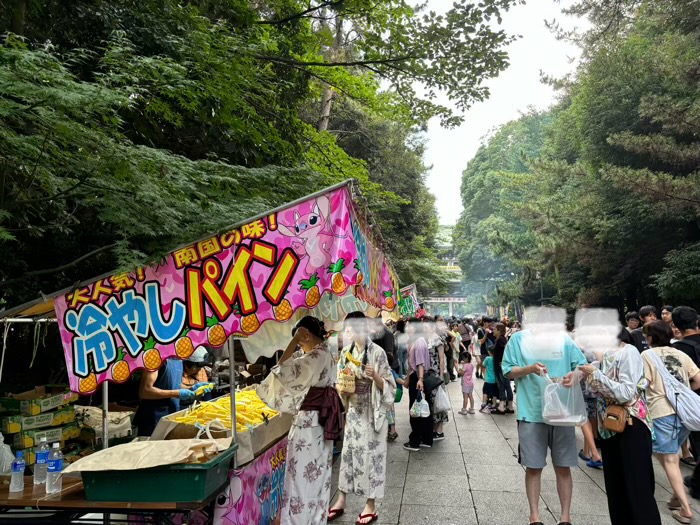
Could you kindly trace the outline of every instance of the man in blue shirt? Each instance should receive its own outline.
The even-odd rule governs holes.
[[[539,502],[542,470],[546,465],[547,448],[551,449],[551,454],[556,476],[561,508],[560,525],[570,524],[570,512],[573,484],[570,468],[578,465],[575,431],[575,427],[557,427],[545,424],[542,415],[542,393],[544,386],[543,374],[548,374],[552,380],[559,378],[564,386],[571,387],[576,386],[574,371],[580,366],[587,364],[586,358],[571,338],[563,332],[552,333],[548,351],[550,358],[537,360],[527,344],[534,342],[533,330],[527,330],[513,334],[507,345],[501,366],[504,376],[517,382],[517,411],[520,463],[526,467],[526,490],[530,508],[530,523],[540,525]]]

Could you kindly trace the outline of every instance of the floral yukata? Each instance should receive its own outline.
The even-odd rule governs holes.
[[[370,499],[383,498],[385,491],[387,447],[388,415],[395,398],[396,384],[384,350],[368,338],[364,349],[353,344],[343,349],[338,364],[338,371],[348,368],[355,374],[355,394],[342,396],[346,408],[346,420],[338,489],[347,494],[351,493]],[[361,365],[354,364],[352,360],[372,366],[379,376],[383,378],[383,391],[373,381],[365,378]],[[347,355],[351,356],[353,360],[347,359]]]
[[[325,342],[318,345],[309,353],[298,351],[288,360],[272,369],[270,374],[257,389],[257,394],[270,407],[278,411],[295,415],[289,434],[281,513],[281,525],[326,525],[330,497],[333,441],[324,439],[324,428],[319,422],[319,411],[299,410],[311,387],[333,387],[336,382],[336,364]]]
[[[443,353],[445,342],[440,336],[435,335],[428,341],[430,361],[430,366],[428,372],[438,377],[443,378],[440,367],[440,348],[443,347]],[[449,422],[449,417],[447,412],[433,412],[433,420],[435,424]],[[428,400],[431,407],[434,407],[439,388],[435,388],[430,391]]]

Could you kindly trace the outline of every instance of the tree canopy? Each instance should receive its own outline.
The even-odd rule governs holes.
[[[493,25],[516,0],[457,1],[449,12],[441,15],[401,1],[200,0],[75,0],[1,0],[0,14],[4,34],[0,54],[0,245],[7,256],[0,261],[0,307],[16,304],[111,269],[127,269],[157,259],[172,247],[346,178],[357,178],[384,232],[385,245],[402,281],[440,289],[445,278],[434,270],[433,244],[438,220],[433,199],[426,188],[422,130],[429,118],[438,117],[447,127],[460,122],[460,115],[436,101],[443,92],[459,111],[489,95],[484,81],[507,67],[505,47],[513,38]]]
[[[591,16],[592,30],[577,39],[584,47],[583,61],[574,77],[557,83],[561,92],[560,103],[545,113],[527,115],[505,126],[489,139],[464,172],[462,191],[465,208],[460,234],[463,238],[462,258],[468,266],[475,252],[486,258],[486,273],[496,279],[503,264],[514,270],[515,279],[501,278],[499,302],[516,297],[538,302],[540,283],[533,275],[541,274],[546,301],[569,307],[603,305],[624,309],[657,302],[697,304],[700,288],[699,162],[700,96],[698,78],[700,50],[700,19],[687,0],[655,1],[599,2],[587,0],[574,5],[574,12]]]

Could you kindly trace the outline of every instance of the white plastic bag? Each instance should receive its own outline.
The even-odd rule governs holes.
[[[411,407],[410,412],[410,416],[415,418],[422,417],[430,417],[430,408],[428,402],[423,397],[421,393],[419,392],[415,401]]]
[[[14,461],[15,457],[9,445],[4,444],[4,439],[2,434],[0,432],[0,475],[10,474],[11,472],[12,462]]]
[[[437,413],[447,413],[451,409],[451,405],[447,394],[444,385],[442,385],[438,388],[434,404],[434,411]]]
[[[579,380],[579,375],[577,372],[572,387],[567,387],[558,382],[553,382],[548,375],[544,375],[543,404],[543,418],[545,423],[555,426],[580,426],[584,424],[587,419],[587,411],[582,391]]]

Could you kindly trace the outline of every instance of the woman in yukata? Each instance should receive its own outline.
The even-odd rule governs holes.
[[[288,438],[286,469],[280,515],[282,525],[324,525],[328,517],[331,481],[333,442],[342,434],[343,405],[335,389],[336,377],[336,364],[325,341],[327,334],[323,322],[312,316],[306,316],[297,323],[292,332],[293,337],[277,365],[257,389],[257,394],[270,408],[295,415]]]
[[[370,340],[368,320],[362,312],[352,312],[346,316],[344,323],[344,337],[352,342],[340,352],[338,364],[339,374],[349,369],[355,377],[355,393],[342,396],[346,409],[346,422],[341,460],[337,501],[329,511],[328,522],[332,521],[343,514],[346,504],[346,495],[350,493],[366,498],[366,504],[355,523],[364,525],[378,520],[374,500],[384,498],[386,475],[387,443],[386,439],[388,426],[387,412],[394,402],[396,386],[385,351]]]

